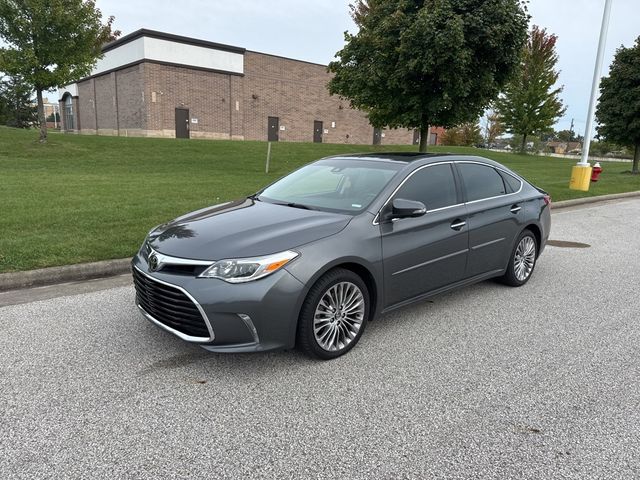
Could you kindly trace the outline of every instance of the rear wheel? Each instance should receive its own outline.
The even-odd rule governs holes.
[[[310,356],[326,360],[335,358],[348,352],[359,340],[365,328],[370,313],[368,289],[362,279],[352,271],[344,269],[335,269],[326,274],[311,288],[303,305],[299,319],[298,334],[298,344],[301,350]]]
[[[537,257],[537,242],[533,233],[529,230],[524,230],[519,236],[511,256],[507,270],[501,280],[505,284],[516,287],[524,285],[530,278],[534,270]]]

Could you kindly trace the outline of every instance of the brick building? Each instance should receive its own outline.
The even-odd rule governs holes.
[[[367,144],[409,144],[419,142],[417,132],[404,129],[375,130],[362,112],[352,109],[347,102],[329,94],[326,86],[330,78],[326,66],[247,50],[236,47],[142,29],[108,44],[103,49],[104,55],[90,76],[60,91],[60,108],[64,131],[86,134],[134,136],[286,141]],[[430,143],[438,143],[440,131],[432,130]]]

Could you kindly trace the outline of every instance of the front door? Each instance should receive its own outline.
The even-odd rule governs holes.
[[[468,230],[466,226],[466,209],[461,200],[460,192],[456,185],[451,163],[444,163],[419,168],[415,171],[393,197],[419,201],[425,204],[428,213],[420,217],[402,219],[380,223],[382,241],[384,274],[385,306],[389,307],[456,282],[464,278],[468,252]]]
[[[279,139],[279,117],[275,117],[269,116],[268,119],[268,142],[277,142]]]
[[[321,121],[314,121],[314,127],[313,142],[316,143],[322,143],[323,127],[323,122]]]
[[[190,138],[189,123],[189,110],[182,108],[175,108],[175,132],[176,138]]]

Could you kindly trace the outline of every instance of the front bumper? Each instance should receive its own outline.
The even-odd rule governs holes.
[[[171,327],[143,307],[137,299],[136,303],[144,316],[154,324],[186,341],[198,344],[205,349],[216,352],[251,352],[290,348],[294,347],[298,313],[306,292],[305,286],[284,269],[256,281],[238,284],[230,284],[218,279],[198,278],[193,275],[160,271],[150,272],[145,256],[139,252],[132,260],[132,266],[137,272],[154,281],[163,283],[181,291],[191,299],[201,313],[209,331],[209,336],[191,336]]]

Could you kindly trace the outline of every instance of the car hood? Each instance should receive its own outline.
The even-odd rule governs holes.
[[[348,224],[352,217],[347,215],[302,209],[253,200],[249,198],[210,207],[190,213],[158,227],[152,231],[148,238],[148,244],[155,250],[166,255],[184,258],[203,260],[218,260],[228,258],[252,257],[280,252],[338,233]]]

